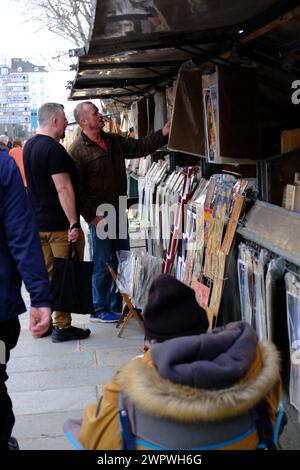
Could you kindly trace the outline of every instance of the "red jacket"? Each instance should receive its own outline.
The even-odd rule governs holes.
[[[127,196],[127,180],[125,164],[125,158],[136,158],[146,156],[163,146],[167,140],[163,135],[161,129],[152,135],[139,139],[134,139],[130,137],[125,138],[117,134],[101,132],[102,137],[108,150],[108,153],[96,143],[89,139],[83,132],[78,136],[70,147],[69,152],[76,165],[78,173],[79,196],[80,212],[88,223],[95,219],[97,207],[101,204],[107,203],[113,205],[116,209],[119,205],[119,196]]]

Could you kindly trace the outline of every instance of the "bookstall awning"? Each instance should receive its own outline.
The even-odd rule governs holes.
[[[94,23],[91,29],[89,44],[82,50],[73,51],[74,55],[79,55],[76,77],[71,87],[70,99],[111,98],[127,103],[147,94],[152,90],[171,82],[176,76],[180,65],[190,59],[197,63],[215,62],[221,64],[231,63],[243,67],[256,68],[259,73],[261,68],[267,68],[271,78],[275,68],[278,76],[284,81],[287,73],[300,72],[300,41],[298,35],[300,28],[300,9],[299,2],[294,0],[245,0],[241,1],[221,0],[98,0],[95,13]]]

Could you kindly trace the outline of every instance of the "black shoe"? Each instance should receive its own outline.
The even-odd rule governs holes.
[[[17,439],[12,436],[9,438],[8,445],[8,450],[19,450],[19,445]]]
[[[56,343],[61,342],[73,340],[80,340],[89,337],[90,333],[91,333],[90,329],[83,329],[71,326],[72,327],[61,329],[57,327],[54,327],[52,333],[52,342]]]

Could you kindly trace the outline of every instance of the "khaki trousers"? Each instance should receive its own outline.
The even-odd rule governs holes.
[[[69,245],[68,238],[68,231],[55,231],[53,232],[39,232],[40,240],[48,273],[49,279],[51,281],[53,270],[53,257],[62,258],[66,258],[68,254],[68,249]],[[57,311],[53,313],[53,326],[63,328],[67,328],[71,326],[71,313]],[[76,243],[76,246],[80,259],[83,260],[85,240],[83,231],[80,229],[79,237]]]

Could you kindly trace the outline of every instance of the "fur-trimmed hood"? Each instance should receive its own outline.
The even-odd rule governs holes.
[[[226,388],[234,384],[241,379],[250,368],[255,356],[258,340],[255,330],[246,322],[239,321],[230,323],[221,329],[214,330],[207,334],[202,334],[195,336],[185,336],[178,338],[174,338],[166,342],[155,344],[151,352],[154,364],[159,373],[162,377],[170,380],[175,383],[192,386],[199,389],[210,389],[214,390]]]
[[[159,418],[164,418],[182,422],[211,422],[233,417],[242,414],[255,406],[261,399],[266,397],[280,380],[278,351],[271,342],[260,343],[257,347],[255,337],[253,339],[254,354],[244,356],[248,358],[252,355],[252,362],[258,354],[261,361],[260,370],[252,370],[251,364],[245,369],[246,361],[237,374],[235,381],[228,386],[200,387],[183,384],[178,379],[176,384],[174,378],[170,380],[161,376],[154,364],[144,362],[140,360],[133,360],[124,366],[117,376],[117,380],[122,390],[132,404],[146,413]],[[211,349],[207,345],[210,341],[209,337],[214,341],[217,336],[224,339],[223,351],[219,351],[219,357],[223,357],[221,362],[218,366],[220,375],[219,376],[221,382],[222,363],[226,369],[226,346],[229,355],[237,340],[240,342],[239,347],[235,350],[235,354],[242,351],[241,332],[244,328],[245,322],[236,322],[230,325],[241,325],[235,331],[237,336],[235,341],[226,342],[226,333],[229,329],[232,339],[232,326],[228,325],[220,332],[207,334],[196,337],[187,337],[183,340],[199,338],[196,366],[200,374],[201,353],[199,357],[200,346],[206,344],[204,354],[205,370],[209,368],[210,363],[213,367],[214,360],[209,358],[205,352]],[[159,355],[163,355],[165,344],[166,351],[170,354],[170,342],[174,342],[171,349],[178,352],[181,348],[176,349],[176,342],[182,343],[183,338],[177,338],[158,345],[160,350]],[[190,369],[195,368],[195,361],[190,360]],[[238,361],[239,357],[235,356],[237,366],[244,361]],[[158,349],[151,354],[158,357]],[[249,347],[250,343],[244,342],[244,348]],[[187,359],[183,349],[183,362]],[[247,380],[243,379],[247,375]]]

